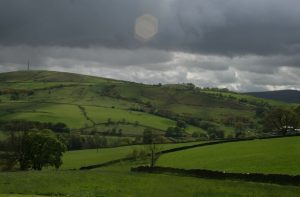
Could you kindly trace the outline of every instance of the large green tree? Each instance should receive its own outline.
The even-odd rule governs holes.
[[[276,108],[276,109],[271,110],[266,116],[264,120],[264,131],[267,132],[276,132],[280,134],[285,135],[290,131],[294,131],[299,125],[299,117],[294,111],[287,109],[280,108]]]
[[[20,168],[22,170],[32,169],[37,170],[42,170],[43,167],[48,166],[52,166],[58,169],[62,163],[62,157],[63,153],[66,149],[65,145],[60,141],[52,131],[48,130],[33,130],[28,132],[24,132],[12,133],[10,137],[6,140],[5,144],[6,144],[5,148],[2,152],[2,160],[5,160],[6,165],[8,168],[12,168],[18,164]]]

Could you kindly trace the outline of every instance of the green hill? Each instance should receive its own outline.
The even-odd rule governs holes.
[[[74,131],[78,131],[86,135],[98,133],[115,136],[117,132],[123,135],[132,137],[142,135],[144,129],[150,128],[163,134],[169,127],[175,127],[177,121],[181,120],[185,122],[184,138],[207,138],[208,132],[211,127],[220,129],[225,132],[225,137],[234,137],[237,124],[241,128],[251,134],[260,127],[259,120],[256,116],[257,107],[267,108],[273,105],[288,105],[284,103],[263,99],[247,95],[214,89],[209,90],[198,88],[191,84],[159,85],[148,85],[130,82],[70,73],[47,71],[20,71],[18,72],[0,73],[0,121],[22,120],[48,122],[63,122]]]
[[[299,167],[300,163],[299,152],[300,154],[300,137],[287,137],[285,138],[281,138],[235,142],[215,145],[189,149],[163,155],[158,161],[158,165],[172,167],[190,169],[205,169],[230,172],[255,173],[269,173],[299,175],[300,171]]]

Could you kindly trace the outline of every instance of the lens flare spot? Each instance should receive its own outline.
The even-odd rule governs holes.
[[[135,28],[135,37],[139,40],[145,42],[149,41],[150,40],[157,34],[158,30],[158,22],[157,18],[149,14],[145,14],[136,19]]]

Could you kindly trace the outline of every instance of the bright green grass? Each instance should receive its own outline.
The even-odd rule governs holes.
[[[163,166],[167,166],[179,168],[194,169],[206,169],[223,171],[234,172],[243,172],[276,173],[300,175],[300,137],[290,137],[288,138],[280,138],[264,140],[258,140],[241,142],[237,142],[215,145],[196,148],[172,153],[164,155],[158,160],[158,165]]]
[[[61,168],[64,169],[76,169],[81,167],[84,166],[102,163],[107,162],[113,160],[124,158],[130,155],[132,152],[134,148],[141,149],[145,148],[145,146],[143,145],[136,145],[132,146],[127,146],[112,148],[106,148],[97,150],[97,149],[82,150],[74,151],[69,151],[64,154],[63,159],[63,164]],[[192,142],[188,143],[168,144],[159,145],[162,150],[164,150],[179,147],[192,145],[201,143],[199,142]]]
[[[20,103],[20,106],[24,106],[16,109],[19,111],[15,111],[12,113],[7,114],[0,117],[0,120],[20,120],[20,119],[33,121],[50,122],[63,122],[67,124],[70,128],[80,128],[84,126],[84,125],[88,123],[78,107],[74,105],[56,104],[49,104],[45,103],[45,104],[24,103]],[[17,102],[16,105],[18,105]]]
[[[46,102],[63,103],[74,104],[94,106],[113,107],[124,109],[126,109],[138,104],[127,101],[115,98],[108,97],[102,96],[98,93],[101,88],[101,85],[95,85],[79,84],[74,86],[53,89],[49,89],[35,91],[34,95],[27,97],[22,98],[23,101],[34,102]]]
[[[90,171],[53,171],[31,172],[18,172],[0,173],[0,193],[7,193],[48,195],[51,196],[55,195],[76,196],[80,197],[89,196],[108,196],[121,197],[125,196],[140,197],[176,197],[189,196],[198,197],[202,196],[209,197],[218,197],[222,196],[227,197],[237,196],[258,197],[263,197],[267,196],[278,197],[284,196],[293,197],[299,196],[300,191],[300,187],[283,186],[267,184],[253,183],[233,181],[208,180],[189,177],[185,177],[166,175],[153,174],[133,173],[129,172],[129,166],[113,166]]]
[[[206,131],[204,129],[190,125],[189,124],[185,130],[187,133],[192,134],[194,132],[206,133]]]
[[[92,119],[97,123],[103,123],[107,122],[108,118],[111,118],[112,121],[120,121],[124,119],[129,122],[133,123],[136,121],[138,121],[140,125],[148,126],[154,128],[164,130],[166,130],[168,127],[175,126],[175,122],[169,119],[164,118],[157,116],[141,112],[137,112],[133,111],[118,109],[109,108],[97,107],[85,106],[88,116]]]

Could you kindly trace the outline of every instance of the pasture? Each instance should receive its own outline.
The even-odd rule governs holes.
[[[190,196],[199,197],[197,196],[217,197],[221,196],[230,197],[234,196],[261,197],[267,196],[278,197],[284,196],[295,197],[299,195],[300,191],[300,187],[283,186],[267,184],[254,183],[234,181],[228,181],[210,180],[187,177],[153,174],[133,173],[129,171],[129,167],[125,164],[88,171],[63,171],[21,172],[0,173],[0,193],[5,194],[26,194],[30,195],[65,196],[126,196],[141,197],[139,196],[151,197],[155,196],[174,197]]]
[[[108,118],[115,122],[124,120],[128,122],[133,123],[138,122],[138,124],[150,127],[161,130],[166,130],[168,127],[175,126],[175,121],[157,116],[141,112],[119,109],[110,108],[96,107],[86,106],[85,108],[87,113],[89,117],[97,123],[106,123],[108,120]]]
[[[0,120],[4,121],[9,120],[23,120],[34,121],[49,122],[53,122],[53,123],[62,121],[66,124],[72,129],[84,127],[85,124],[88,124],[88,122],[82,114],[78,106],[74,105],[63,104],[43,103],[19,103],[17,102],[12,105],[6,105],[8,104],[1,105],[2,109],[8,111],[0,117]]]
[[[114,160],[125,158],[129,156],[132,152],[135,149],[139,150],[148,148],[144,145],[135,145],[131,146],[125,146],[113,148],[93,149],[85,150],[69,151],[64,154],[63,158],[63,162],[62,169],[77,169],[83,166],[86,166],[96,164],[104,163],[109,161]],[[192,142],[188,143],[167,144],[163,144],[159,145],[160,149],[163,150],[171,149],[173,148],[186,146],[193,145],[201,143],[202,142]]]
[[[221,144],[201,147],[185,150],[163,155],[158,161],[158,166],[164,166],[188,169],[205,169],[230,172],[257,173],[274,173],[281,174],[300,175],[300,159],[299,155],[300,151],[300,137],[287,137],[285,138],[280,138],[260,140],[256,140]]]

